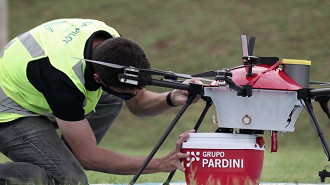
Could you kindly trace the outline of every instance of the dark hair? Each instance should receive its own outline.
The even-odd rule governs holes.
[[[132,66],[138,68],[146,69],[150,69],[150,64],[143,50],[140,45],[133,41],[129,39],[122,37],[112,38],[106,40],[99,45],[95,47],[93,51],[92,58],[94,60],[116,64],[124,66]],[[99,75],[103,82],[110,86],[114,87],[127,88],[131,89],[136,88],[140,89],[144,86],[138,86],[130,84],[123,83],[119,81],[118,74],[123,73],[123,69],[117,69],[97,64],[93,63],[93,67],[96,73]]]

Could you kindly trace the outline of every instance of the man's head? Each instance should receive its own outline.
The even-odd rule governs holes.
[[[143,50],[140,45],[133,41],[123,37],[117,38],[111,38],[104,41],[93,49],[92,59],[94,60],[127,66],[132,66],[138,68],[146,69],[150,69],[150,64]],[[118,78],[118,74],[123,73],[123,69],[117,69],[97,64],[93,63],[93,67],[96,73],[107,86],[132,89],[140,89],[144,87],[131,85],[129,84],[121,83]]]

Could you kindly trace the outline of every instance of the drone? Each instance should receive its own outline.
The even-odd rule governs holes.
[[[204,108],[194,128],[197,132],[204,118],[210,107],[214,104],[220,121],[216,132],[230,133],[235,132],[249,134],[262,134],[266,131],[272,131],[272,140],[276,138],[276,132],[293,132],[294,128],[294,124],[300,112],[303,108],[307,111],[311,119],[313,127],[318,135],[325,154],[330,162],[330,149],[321,127],[314,112],[312,102],[318,102],[324,112],[330,120],[330,112],[328,107],[328,103],[330,98],[330,82],[309,81],[309,66],[308,61],[302,61],[303,65],[297,65],[296,61],[289,60],[285,61],[280,61],[278,57],[261,57],[253,56],[253,53],[256,37],[249,38],[245,35],[241,35],[242,58],[243,64],[229,69],[225,68],[217,70],[208,71],[192,75],[154,69],[142,69],[131,66],[125,66],[93,60],[76,58],[87,62],[94,63],[117,69],[122,69],[123,72],[118,75],[120,82],[134,85],[153,86],[185,90],[189,93],[188,99],[157,143],[135,175],[129,183],[131,185],[135,184],[139,177],[166,139],[181,117],[192,103],[195,97],[199,94],[206,103]],[[264,113],[248,106],[257,107],[252,104],[261,103],[268,104],[269,110],[273,112],[275,116],[269,123],[264,124],[265,116],[259,116]],[[189,84],[183,83],[183,79],[192,79],[196,78],[211,84]],[[330,173],[326,169],[327,165],[319,174],[322,183],[326,177],[330,177]],[[286,102],[288,109],[282,108],[282,112],[275,112],[278,110],[277,101]],[[169,185],[175,171],[172,171],[169,175],[164,185]],[[248,109],[241,109],[235,110],[242,104],[247,105]],[[315,89],[308,86],[311,85],[319,85],[324,87]],[[241,112],[248,112],[244,118],[240,117]],[[276,142],[270,147],[277,149]],[[250,124],[252,120],[255,124]],[[283,110],[286,116],[283,116]]]

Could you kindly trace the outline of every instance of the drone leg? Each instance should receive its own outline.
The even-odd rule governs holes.
[[[205,116],[213,102],[212,102],[211,98],[207,97],[205,97],[206,105],[201,115],[194,128],[195,132],[196,130],[196,133],[199,128],[202,122],[205,117]],[[169,184],[173,177],[176,171],[177,170],[173,171],[169,174],[169,175],[167,179],[163,184],[164,185],[169,185]]]
[[[328,106],[328,104],[327,104],[330,99],[330,95],[328,96],[322,96],[316,97],[316,101],[318,101],[322,109],[327,116],[328,116],[328,117],[330,121],[330,112]]]
[[[329,157],[330,151],[329,146],[322,130],[319,124],[316,116],[313,110],[313,107],[310,99],[304,99],[305,104],[307,108],[307,110],[310,116],[315,127],[315,129],[319,137],[324,150],[325,154],[327,157],[330,162],[330,155]]]
[[[172,122],[168,128],[158,142],[149,155],[144,162],[135,175],[130,182],[129,185],[134,185],[137,180],[149,163],[168,136],[176,124],[187,109],[190,104],[191,106],[191,104],[197,95],[198,94],[191,94],[185,104],[181,109],[178,114]]]
[[[329,172],[325,170],[321,171],[319,171],[319,175],[321,180],[321,182],[325,182],[325,178],[328,177],[330,177],[330,172]]]
[[[201,115],[194,128],[195,131],[197,132],[202,122],[206,115],[206,114],[211,106],[213,102],[212,102],[211,98],[207,97],[205,97],[206,105]]]
[[[319,177],[320,175],[321,182],[325,182],[325,179],[326,177],[330,177],[330,172],[329,172],[325,169],[328,167],[330,167],[330,166],[326,165],[324,169],[321,171],[319,171]]]
[[[307,110],[314,124],[315,128],[316,131],[319,137],[323,148],[326,156],[327,156],[328,160],[330,161],[329,151],[329,147],[327,141],[324,136],[324,134],[319,124],[315,114],[313,110],[312,104],[310,99],[304,99],[305,104],[307,108]],[[319,171],[319,175],[321,179],[321,182],[325,182],[325,178],[328,177],[330,177],[330,171],[329,173],[326,169],[327,166],[326,166],[323,171]]]

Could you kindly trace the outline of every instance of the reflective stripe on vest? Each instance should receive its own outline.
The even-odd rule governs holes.
[[[73,66],[73,70],[74,72],[81,82],[81,83],[85,85],[85,80],[84,75],[82,70],[82,66],[83,66],[82,60],[80,60],[77,64]],[[84,107],[87,103],[87,97],[86,97],[83,103],[83,105]]]
[[[6,95],[0,85],[0,112],[13,113],[25,116],[39,116],[39,115],[27,110],[23,108],[15,102],[13,101]]]
[[[18,38],[30,54],[33,58],[41,56],[42,56],[46,53],[44,51],[31,34],[30,32],[26,32],[26,33],[21,34]]]

